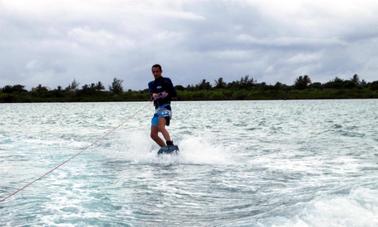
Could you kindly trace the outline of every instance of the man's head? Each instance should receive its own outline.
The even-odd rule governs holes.
[[[152,72],[155,78],[155,79],[161,77],[162,75],[162,69],[161,65],[157,64],[156,64],[152,66]]]

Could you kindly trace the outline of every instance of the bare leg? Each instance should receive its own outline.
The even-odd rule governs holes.
[[[162,147],[166,146],[165,142],[159,137],[158,133],[159,131],[157,126],[153,126],[151,127],[151,131],[150,135],[153,140],[161,147]]]
[[[158,131],[160,131],[163,135],[164,139],[167,141],[171,141],[171,138],[168,131],[167,131],[165,127],[166,123],[166,119],[164,118],[159,118],[158,127]]]

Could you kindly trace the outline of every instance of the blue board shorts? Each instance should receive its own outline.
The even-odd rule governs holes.
[[[166,120],[166,125],[169,126],[171,117],[172,117],[172,110],[171,112],[170,107],[164,106],[160,107],[158,107],[155,112],[152,118],[151,123],[152,126],[158,126],[159,118],[165,118]]]

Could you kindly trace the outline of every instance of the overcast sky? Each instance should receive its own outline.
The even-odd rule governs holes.
[[[326,81],[336,76],[349,79],[355,72],[368,81],[378,80],[378,0],[332,0],[288,0],[284,1],[252,0],[109,0],[0,0],[0,88],[6,84],[24,84],[29,88],[40,83],[53,88],[58,85],[67,86],[74,78],[82,84],[101,81],[108,85],[114,77],[124,79],[124,87],[135,89],[145,88],[148,81],[152,79],[150,66],[155,63],[163,64],[164,75],[172,78],[174,83],[186,85],[199,82],[202,78],[212,81],[221,76],[227,81],[235,80],[247,74],[262,82],[274,83],[278,81],[291,84],[298,75],[309,74],[313,81]]]

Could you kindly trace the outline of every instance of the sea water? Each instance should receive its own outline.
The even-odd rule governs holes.
[[[159,148],[149,139],[150,119],[153,113],[153,106],[148,102],[81,103],[0,104],[0,197],[4,197],[37,178],[93,143],[97,143],[50,174],[0,204],[0,226],[44,225],[49,226],[378,226],[378,100],[301,100],[295,101],[177,102],[173,103],[173,117],[169,129],[174,141],[180,148],[180,155],[159,157],[155,154]],[[105,133],[123,123],[121,127],[104,138]]]

